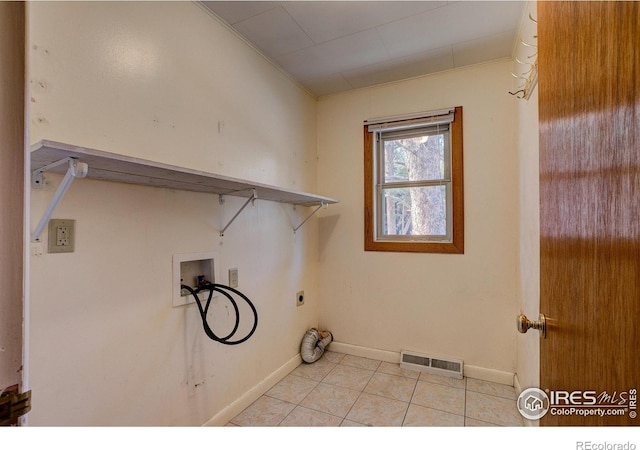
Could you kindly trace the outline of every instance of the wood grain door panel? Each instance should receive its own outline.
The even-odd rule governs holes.
[[[640,387],[640,327],[640,179],[640,50],[640,5],[636,2],[538,2],[540,152],[540,208],[541,270],[540,311],[549,316],[547,338],[541,341],[541,388],[551,390],[587,390],[621,392]],[[548,413],[540,423],[544,425],[639,425],[640,420],[628,416],[610,417],[555,416]]]

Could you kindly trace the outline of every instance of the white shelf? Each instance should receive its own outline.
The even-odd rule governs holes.
[[[42,172],[67,173],[60,188],[32,236],[33,240],[38,241],[44,224],[48,219],[74,178],[86,177],[91,179],[214,194],[221,196],[235,196],[249,199],[222,231],[221,235],[251,199],[266,200],[300,206],[318,206],[301,224],[294,228],[294,232],[322,206],[338,203],[338,200],[313,194],[285,189],[278,187],[201,171],[141,159],[48,140],[43,140],[31,146],[31,162],[34,179],[32,184],[37,187]]]
[[[42,140],[32,146],[31,161],[33,171],[60,160],[70,157],[88,164],[89,168],[87,178],[140,185],[250,198],[255,188],[257,199],[305,206],[314,206],[338,203],[335,199],[307,193],[290,190],[245,180],[165,164],[93,149],[75,146],[54,141]],[[62,165],[49,171],[65,174],[66,167]]]

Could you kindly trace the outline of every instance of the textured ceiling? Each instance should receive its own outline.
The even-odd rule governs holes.
[[[525,1],[466,1],[450,2],[428,1],[297,1],[281,2],[259,1],[206,1],[202,4],[213,12],[314,95],[319,96],[399,80],[512,56]]]

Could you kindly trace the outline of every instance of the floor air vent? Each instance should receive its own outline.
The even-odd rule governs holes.
[[[401,358],[400,367],[404,369],[418,370],[435,374],[445,376],[461,379],[463,378],[463,361],[452,359],[446,359],[419,354],[414,352],[402,351],[401,354]]]

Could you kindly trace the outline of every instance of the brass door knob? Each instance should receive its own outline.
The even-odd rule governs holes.
[[[546,338],[546,318],[544,314],[540,313],[538,321],[532,321],[527,318],[525,314],[520,314],[517,318],[517,328],[520,333],[526,333],[530,329],[535,329],[541,331],[541,338]]]

